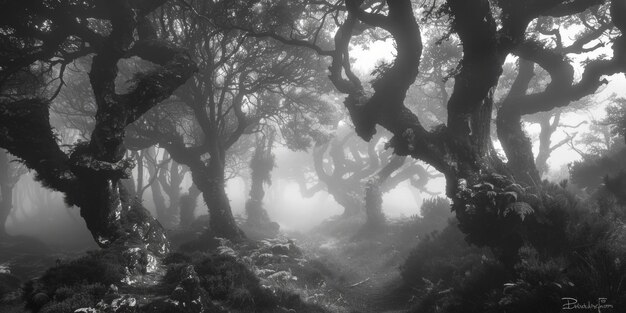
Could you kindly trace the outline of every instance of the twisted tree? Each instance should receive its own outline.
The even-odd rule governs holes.
[[[231,13],[249,8],[247,3],[225,1],[212,3],[200,1],[193,1],[181,6],[175,5],[164,7],[154,19],[163,33],[172,34],[173,39],[179,44],[190,48],[193,55],[200,65],[199,73],[179,90],[172,102],[183,104],[186,116],[184,120],[171,118],[165,113],[156,113],[156,118],[146,120],[137,127],[137,134],[149,144],[157,143],[169,153],[173,160],[188,167],[194,184],[200,190],[209,210],[209,231],[213,235],[234,240],[242,239],[245,235],[236,224],[225,188],[228,154],[245,136],[257,132],[264,124],[275,123],[283,136],[292,147],[305,147],[313,139],[301,129],[314,129],[316,125],[322,124],[329,107],[312,92],[321,85],[318,73],[319,62],[313,53],[307,50],[253,37],[240,30],[226,25],[224,21]]]
[[[319,143],[313,150],[313,166],[317,180],[312,183],[307,182],[304,172],[301,168],[297,169],[299,175],[293,175],[300,187],[300,191],[304,196],[309,197],[322,190],[326,191],[345,209],[341,217],[348,218],[353,217],[366,212],[367,202],[364,194],[366,181],[378,186],[379,192],[375,192],[382,197],[382,193],[389,192],[403,182],[408,181],[417,188],[425,192],[425,184],[435,175],[429,172],[421,165],[416,162],[405,162],[405,158],[395,155],[391,151],[384,148],[384,131],[367,143],[361,142],[345,128],[339,128],[332,139],[324,143]],[[377,210],[371,216],[382,215],[382,211]]]
[[[247,30],[257,35],[269,36],[281,42],[312,48],[320,55],[330,57],[329,78],[337,89],[346,95],[344,103],[350,114],[357,134],[366,141],[373,139],[378,124],[392,133],[391,146],[398,155],[409,155],[430,164],[446,176],[446,194],[453,199],[453,209],[470,242],[493,247],[500,259],[510,266],[514,264],[518,248],[533,238],[527,236],[527,227],[534,228],[533,219],[525,219],[529,214],[542,215],[541,200],[530,194],[541,194],[540,178],[534,163],[531,144],[520,123],[521,116],[564,106],[594,92],[607,81],[604,77],[626,71],[625,55],[626,5],[622,0],[526,1],[449,0],[440,4],[435,1],[433,10],[424,9],[432,16],[446,22],[461,44],[463,55],[454,74],[454,87],[447,104],[447,123],[427,131],[419,117],[406,107],[405,102],[407,91],[418,77],[422,52],[421,32],[412,1],[406,0],[372,1],[348,0],[336,4],[316,1],[297,4],[293,7],[307,6],[307,11],[297,17],[308,22],[292,23],[289,31],[251,26]],[[393,38],[396,49],[395,59],[372,82],[369,90],[351,69],[350,44],[355,37],[363,33],[363,29],[382,29]],[[496,121],[498,137],[506,153],[506,163],[497,155],[492,143],[491,130],[494,93],[506,59],[510,55],[538,64],[550,74],[552,80],[543,91],[526,94],[527,83],[532,75],[532,66],[520,69],[518,76],[499,109]],[[582,29],[579,40],[569,50],[537,40],[537,24],[541,24],[541,18],[572,18],[586,24],[588,14],[598,14],[598,22]],[[586,33],[602,33],[601,39],[611,41],[612,56],[600,56],[583,63],[581,79],[574,81],[573,61],[565,56],[586,49]],[[333,46],[318,40],[324,22],[336,21]],[[259,2],[261,8],[270,4]],[[280,2],[283,7],[293,5]]]
[[[21,159],[26,166],[36,172],[38,180],[47,187],[65,193],[67,205],[77,205],[96,242],[102,247],[123,246],[140,243],[151,255],[160,256],[168,252],[168,244],[161,227],[139,203],[132,201],[121,182],[128,175],[133,166],[132,162],[124,158],[126,149],[123,143],[126,126],[136,120],[157,104],[168,97],[196,71],[197,67],[185,51],[170,43],[158,38],[147,16],[166,1],[94,1],[20,2],[4,4],[0,19],[3,44],[0,71],[3,93],[0,102],[0,146]],[[89,140],[75,145],[71,151],[65,151],[60,147],[49,121],[49,102],[58,92],[53,92],[51,96],[33,94],[17,95],[8,86],[14,84],[18,73],[29,72],[32,67],[44,68],[48,74],[57,74],[58,90],[63,87],[63,75],[66,65],[83,56],[92,56],[89,79],[96,108],[94,127]],[[141,58],[157,65],[154,70],[138,74],[127,92],[120,93],[115,89],[118,75],[118,64],[129,58]]]

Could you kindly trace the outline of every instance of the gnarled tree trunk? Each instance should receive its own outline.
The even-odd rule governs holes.
[[[168,241],[161,226],[140,203],[132,200],[122,183],[123,179],[127,178],[133,166],[132,161],[124,158],[126,149],[123,143],[126,126],[136,120],[161,101],[168,97],[196,71],[196,65],[184,51],[168,43],[156,39],[156,34],[144,16],[161,4],[119,0],[96,3],[97,11],[103,12],[102,19],[110,20],[112,31],[105,36],[86,36],[80,39],[87,43],[88,51],[76,53],[74,58],[91,53],[93,57],[89,77],[97,107],[96,122],[89,142],[77,144],[69,155],[60,148],[49,121],[49,106],[46,100],[34,98],[0,102],[0,145],[24,161],[26,166],[36,171],[38,179],[47,187],[64,193],[68,204],[77,206],[96,242],[103,248],[120,247],[135,258],[149,263],[151,258],[165,255],[168,251]],[[161,66],[137,79],[132,88],[126,94],[117,94],[115,86],[120,60],[136,56]],[[76,23],[66,30],[68,36],[78,36],[91,33],[86,25]],[[59,53],[52,51],[52,57],[57,58]],[[74,19],[65,17],[64,21]]]

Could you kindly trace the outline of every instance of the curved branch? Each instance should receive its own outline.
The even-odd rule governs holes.
[[[0,146],[6,149],[12,154],[21,159],[27,167],[36,171],[38,179],[45,185],[56,190],[66,192],[70,189],[76,178],[70,169],[67,155],[60,149],[55,135],[49,122],[49,108],[47,103],[39,99],[26,99],[11,103],[0,102]]]

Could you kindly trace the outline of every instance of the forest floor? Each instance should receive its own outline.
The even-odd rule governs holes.
[[[336,229],[338,226],[344,230],[338,234],[325,234],[326,229],[316,229],[304,235],[290,234],[291,238],[295,238],[307,257],[315,262],[319,262],[326,270],[325,279],[330,288],[325,293],[324,300],[317,303],[336,312],[357,312],[364,313],[375,312],[384,313],[404,312],[410,307],[412,295],[410,291],[404,287],[400,271],[400,267],[418,240],[407,241],[404,225],[393,222],[385,229],[374,235],[366,238],[359,238],[354,236],[355,225],[346,225],[340,221],[333,221],[339,225],[329,226]]]
[[[258,279],[258,283],[245,282],[269,290],[282,301],[289,302],[281,298],[284,292],[298,295],[303,302],[333,313],[386,313],[405,312],[410,305],[411,294],[402,285],[399,269],[415,242],[408,245],[402,227],[391,226],[378,234],[364,239],[357,239],[351,234],[355,228],[335,221],[304,234],[292,233],[282,234],[279,238],[245,242],[237,244],[222,239],[212,254],[218,257],[210,257],[206,252],[185,254],[185,263],[194,265],[203,282],[210,275],[223,275],[217,281],[222,282],[227,277],[243,277],[248,274],[242,272],[237,266],[243,266]],[[0,275],[9,273],[20,280],[10,281],[0,288],[12,289],[44,274],[46,270],[72,265],[70,260],[85,256],[85,251],[63,251],[52,249],[37,241],[24,237],[0,243]],[[158,272],[145,277],[129,286],[120,285],[114,293],[124,299],[132,298],[140,307],[160,299],[167,301],[167,271],[172,270],[172,264],[164,264]],[[254,286],[242,286],[230,289],[223,299],[214,298],[212,293],[219,293],[221,286],[215,290],[207,288],[216,307],[225,312],[249,312],[237,306],[250,300],[246,289],[254,293]],[[4,292],[4,298],[0,303],[0,312],[22,312],[23,304],[17,297],[23,296],[19,292],[9,293]],[[233,263],[212,274],[202,273],[201,266],[207,262],[222,262]],[[329,229],[344,229],[338,233],[329,233]],[[302,312],[322,312],[316,309],[307,309]],[[57,299],[53,292],[49,299]],[[279,312],[293,312],[289,310]]]
[[[86,252],[82,249],[66,249],[55,247],[51,247],[36,239],[25,236],[13,236],[0,241],[0,273],[8,271],[13,275],[24,281],[40,276],[49,268],[64,260],[75,259]]]

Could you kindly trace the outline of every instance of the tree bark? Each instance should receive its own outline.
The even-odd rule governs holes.
[[[203,198],[209,209],[209,231],[212,235],[236,241],[246,238],[244,233],[240,230],[235,221],[232,212],[231,206],[225,190],[225,170],[223,162],[210,158],[208,166],[201,168],[197,168],[191,167],[192,177],[194,183],[202,193]]]
[[[174,160],[179,163],[188,166],[191,173],[193,183],[201,193],[209,211],[209,235],[216,236],[237,241],[246,237],[237,225],[232,214],[230,202],[225,191],[226,184],[225,177],[225,156],[226,150],[220,147],[220,140],[215,137],[207,139],[206,145],[209,145],[210,157],[208,161],[204,161],[201,157],[204,151],[204,145],[201,150],[185,147],[181,138],[177,137],[170,140],[162,142],[162,146],[166,149]]]
[[[207,205],[209,213],[209,228],[208,230],[210,235],[224,238],[235,241],[242,240],[246,236],[237,225],[234,218],[228,197],[225,190],[226,185],[225,176],[225,160],[221,157],[226,153],[223,150],[218,153],[213,153],[207,164],[198,158],[188,156],[177,159],[181,155],[170,149],[170,154],[180,163],[188,166],[191,172],[192,180],[194,184],[202,194],[204,200]]]
[[[257,143],[254,154],[250,162],[251,176],[251,186],[249,194],[250,197],[246,203],[245,207],[247,215],[246,227],[249,232],[259,235],[253,237],[274,237],[278,234],[279,226],[277,223],[271,221],[269,216],[263,205],[263,199],[265,195],[264,184],[271,184],[271,172],[275,165],[274,160],[274,156],[272,153],[273,138],[274,134],[270,133],[267,137],[257,137]]]
[[[497,131],[498,137],[508,158],[507,166],[511,171],[516,179],[528,185],[533,186],[537,185],[540,181],[540,176],[535,164],[535,158],[532,152],[532,142],[523,129],[522,120],[522,115],[515,110],[515,101],[526,94],[530,81],[534,75],[534,63],[521,59],[519,62],[519,69],[518,74],[511,88],[498,113],[496,121]]]

